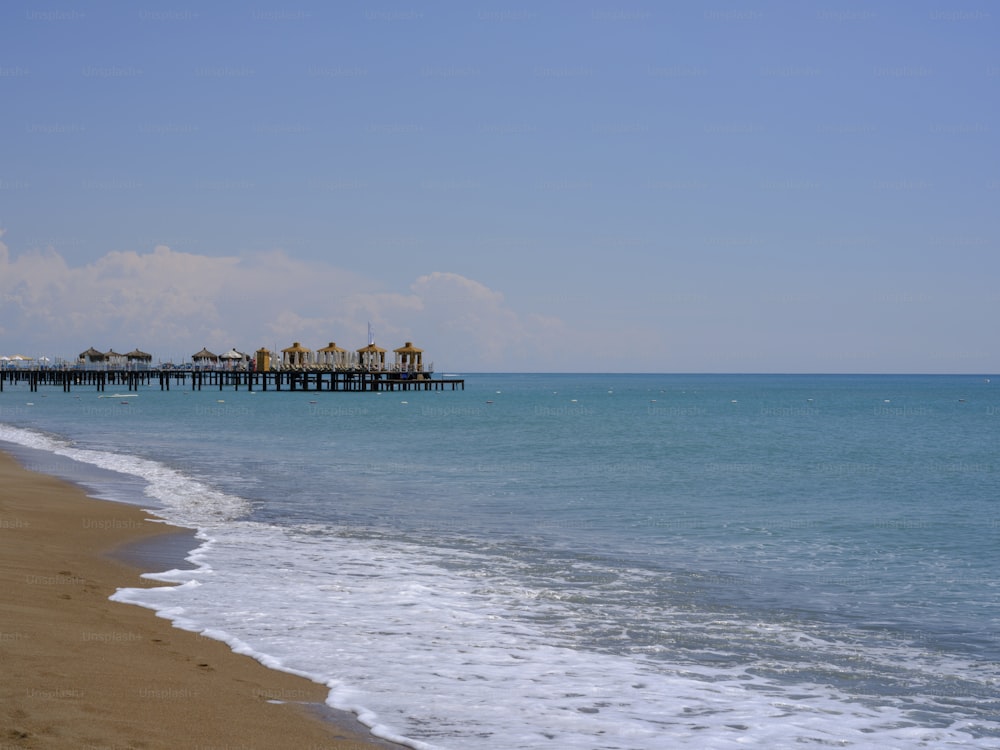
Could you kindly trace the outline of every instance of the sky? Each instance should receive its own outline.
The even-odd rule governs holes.
[[[4,2],[0,15],[0,354],[73,358],[86,349],[151,352],[156,360],[181,362],[200,350],[367,345],[368,324],[387,350],[411,340],[441,372],[842,372],[997,373],[1000,249],[1000,10],[989,2],[542,2],[25,2]]]

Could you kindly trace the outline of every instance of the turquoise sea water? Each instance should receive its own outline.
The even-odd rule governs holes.
[[[1000,747],[1000,465],[1000,381],[983,376],[652,375],[467,374],[465,392],[385,394],[141,389],[136,399],[99,398],[95,391],[6,389],[0,396],[0,439],[16,445],[29,466],[82,481],[103,497],[140,503],[176,523],[198,529],[203,544],[191,557],[195,567],[162,574],[177,587],[121,591],[116,597],[159,609],[182,626],[220,638],[276,667],[302,672],[330,686],[330,704],[357,712],[377,733],[420,748],[554,748],[771,747]]]

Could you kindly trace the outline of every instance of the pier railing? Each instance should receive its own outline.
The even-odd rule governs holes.
[[[43,386],[56,386],[67,392],[78,387],[92,387],[102,393],[109,385],[118,390],[135,391],[142,387],[159,386],[160,390],[169,390],[173,387],[200,390],[209,387],[266,391],[270,390],[343,392],[433,390],[464,390],[464,378],[434,378],[432,372],[419,371],[318,368],[314,367],[260,371],[249,369],[157,368],[69,368],[5,369],[0,372],[0,393],[6,385],[27,385],[33,393]]]

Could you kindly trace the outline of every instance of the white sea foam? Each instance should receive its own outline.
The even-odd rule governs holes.
[[[196,527],[205,524],[241,517],[247,513],[249,506],[245,499],[215,490],[161,463],[129,454],[78,448],[68,441],[31,430],[0,424],[0,440],[51,453],[108,470],[133,476],[146,481],[144,492],[155,504],[155,509],[159,515],[170,515],[168,520],[181,526]]]
[[[157,609],[180,626],[219,638],[272,667],[302,674],[329,686],[331,706],[356,712],[378,735],[418,747],[462,750],[560,748],[565,750],[674,747],[727,748],[752,744],[778,748],[815,744],[857,748],[928,746],[975,742],[978,747],[1000,747],[1000,740],[974,736],[962,726],[921,726],[902,705],[860,701],[827,684],[787,685],[752,668],[670,663],[640,655],[634,658],[573,648],[568,640],[523,616],[541,600],[554,610],[562,606],[547,593],[488,573],[472,577],[447,571],[438,553],[417,545],[353,537],[328,528],[282,529],[248,521],[214,528],[211,541],[194,558],[202,567],[151,576],[179,587],[122,589],[114,598]],[[814,635],[788,631],[779,636],[823,648]]]

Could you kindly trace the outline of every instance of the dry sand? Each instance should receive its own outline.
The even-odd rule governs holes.
[[[146,608],[108,601],[117,588],[160,585],[140,578],[141,571],[108,554],[125,543],[177,532],[136,507],[88,498],[81,488],[51,477],[26,471],[6,454],[0,454],[0,750],[35,748],[122,750],[129,748],[185,750],[271,748],[363,750],[391,747],[366,735],[364,727],[335,724],[320,716],[327,689],[306,679],[271,670],[248,657],[234,654],[226,644],[178,629]]]

